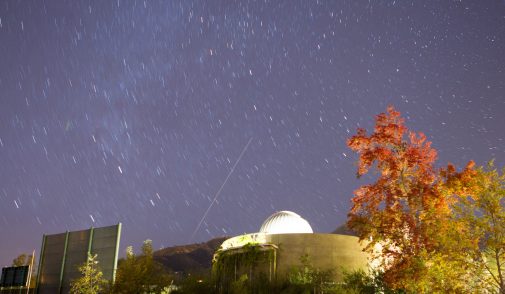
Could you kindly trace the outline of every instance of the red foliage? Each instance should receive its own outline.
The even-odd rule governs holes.
[[[440,171],[435,170],[434,163],[437,157],[437,153],[423,133],[416,133],[408,130],[399,112],[389,105],[386,113],[382,113],[377,116],[374,131],[370,136],[364,129],[358,129],[357,134],[347,141],[347,145],[359,155],[357,175],[359,177],[368,173],[372,167],[379,172],[374,183],[362,186],[355,191],[350,212],[348,216],[348,226],[356,231],[361,239],[369,242],[368,249],[371,253],[375,244],[384,245],[380,254],[387,265],[385,280],[393,286],[403,284],[402,279],[407,275],[415,280],[417,276],[422,275],[424,266],[418,257],[422,254],[440,248],[441,236],[447,228],[445,222],[450,214],[451,194],[471,191],[470,183],[474,162],[469,163],[464,171],[459,174],[452,164]]]

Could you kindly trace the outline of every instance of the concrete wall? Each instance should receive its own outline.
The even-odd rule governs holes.
[[[275,269],[274,276],[277,280],[282,280],[287,279],[288,275],[294,270],[303,268],[302,257],[307,255],[310,266],[321,271],[332,271],[334,281],[341,281],[343,270],[350,271],[358,269],[367,270],[368,266],[367,254],[363,252],[357,237],[353,236],[333,234],[267,234],[261,244],[271,244],[271,250],[275,250],[275,265],[271,264],[274,260],[266,261],[259,261],[254,270],[249,274],[256,276],[261,272],[267,276],[271,276],[272,268]],[[235,279],[241,274],[251,271],[250,265],[245,265],[237,264],[234,270],[233,277],[219,277],[224,280]],[[239,246],[225,251],[220,255],[225,256],[236,256],[235,260],[240,261],[240,256],[244,252]],[[267,247],[263,246],[263,250]]]
[[[322,270],[333,270],[335,280],[339,281],[342,277],[342,270],[346,270],[367,269],[367,255],[363,252],[357,237],[353,236],[333,234],[275,234],[266,236],[267,242],[278,246],[277,263],[277,278],[285,278],[288,273],[294,268],[302,266],[300,258],[307,254],[310,263],[313,267]]]

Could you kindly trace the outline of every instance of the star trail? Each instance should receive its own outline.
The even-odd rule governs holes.
[[[451,162],[461,168],[471,158],[481,165],[494,158],[498,167],[505,166],[505,1],[120,1],[5,1],[0,3],[0,266],[9,265],[18,254],[40,249],[43,234],[123,223],[121,251],[128,245],[139,247],[143,240],[152,238],[155,248],[188,243],[196,227],[194,241],[201,242],[213,237],[257,231],[262,221],[276,210],[293,210],[309,221],[316,232],[328,232],[345,222],[353,190],[367,181],[355,178],[356,156],[346,146],[346,140],[360,127],[371,128],[375,116],[393,104],[406,119],[408,128],[426,133],[439,153],[438,165]],[[234,169],[234,164],[251,137],[250,145]]]

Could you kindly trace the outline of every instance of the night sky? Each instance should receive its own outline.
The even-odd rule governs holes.
[[[154,248],[205,241],[213,237],[258,231],[263,220],[277,210],[293,210],[309,221],[316,232],[330,232],[345,221],[353,190],[367,181],[355,179],[357,157],[346,146],[346,140],[360,127],[371,128],[375,116],[393,104],[405,117],[409,128],[426,133],[439,153],[439,166],[453,161],[459,168],[472,158],[480,165],[495,157],[497,166],[505,166],[505,1],[491,1],[273,1],[18,1],[0,0],[0,265],[9,265],[18,254],[40,249],[43,234],[123,223],[121,251],[128,245],[139,247],[144,239],[153,239]],[[190,237],[243,151],[242,155],[194,238]]]

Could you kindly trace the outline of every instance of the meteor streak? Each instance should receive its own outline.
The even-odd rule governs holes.
[[[216,193],[213,199],[208,208],[205,212],[197,226],[193,232],[191,236],[191,240],[193,240],[194,236],[200,228],[202,224],[213,205],[215,203],[221,192],[231,175],[234,171],[237,165],[247,150],[253,138],[251,137],[243,149],[232,168],[231,169],[226,178],[219,189]]]

